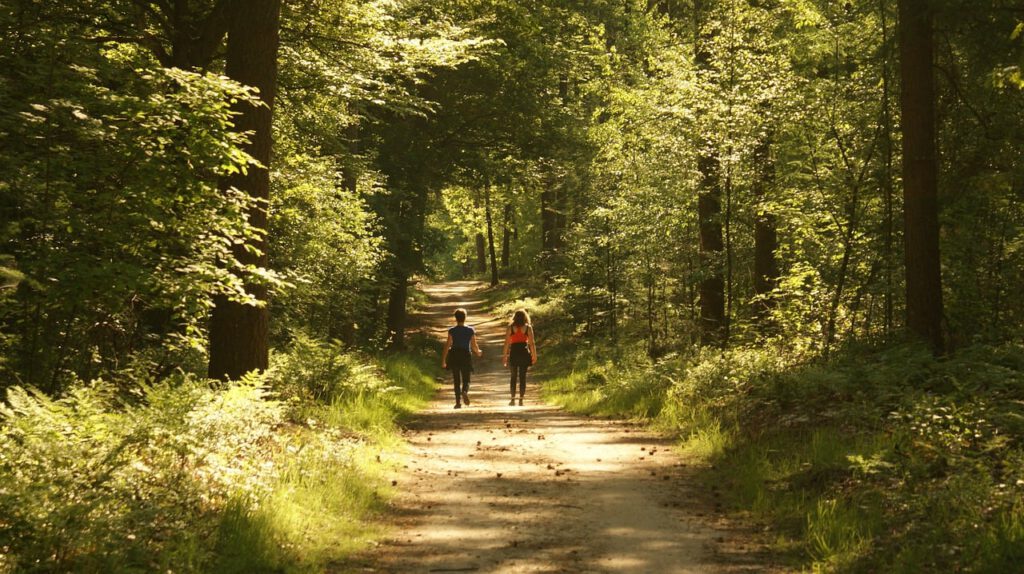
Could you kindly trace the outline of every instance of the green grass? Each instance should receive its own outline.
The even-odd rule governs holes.
[[[282,474],[271,495],[254,507],[239,503],[231,504],[221,523],[217,565],[212,571],[230,573],[261,572],[320,572],[327,563],[340,561],[354,552],[363,549],[383,532],[375,521],[392,490],[384,477],[386,468],[377,461],[378,448],[359,444],[329,457],[311,449],[309,454],[297,456]]]
[[[293,428],[286,447],[285,465],[269,495],[252,506],[237,501],[230,505],[221,522],[215,572],[322,572],[326,564],[342,564],[346,558],[363,549],[384,533],[378,519],[393,491],[387,476],[392,470],[381,455],[401,448],[400,420],[424,406],[434,393],[433,364],[422,352],[384,356],[375,375],[381,381],[336,394],[329,404],[303,404],[293,416],[305,423]]]

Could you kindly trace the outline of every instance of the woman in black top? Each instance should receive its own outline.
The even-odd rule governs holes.
[[[442,368],[452,369],[454,389],[456,402],[454,408],[459,409],[463,402],[468,406],[470,402],[468,394],[470,382],[470,374],[473,370],[471,353],[478,357],[482,356],[482,352],[477,343],[474,328],[465,325],[467,315],[464,309],[460,308],[453,312],[457,325],[448,329],[448,336],[442,354]]]

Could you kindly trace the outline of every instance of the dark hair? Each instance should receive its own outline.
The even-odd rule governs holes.
[[[464,323],[466,319],[467,315],[466,311],[462,308],[455,309],[454,316],[455,320],[459,323]]]
[[[519,309],[514,313],[510,328],[517,327],[530,326],[530,319],[525,309]]]

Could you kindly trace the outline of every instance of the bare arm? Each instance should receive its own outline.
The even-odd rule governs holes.
[[[450,333],[448,336],[442,352],[442,368],[447,368],[447,364],[446,359],[450,348],[452,344],[452,338]]]
[[[471,338],[470,345],[472,352],[478,357],[482,356],[482,350],[479,348],[476,335],[474,334]]]
[[[537,353],[535,339],[535,333],[531,326],[528,331],[528,339],[530,351],[531,351],[532,363],[535,364],[537,360]]]

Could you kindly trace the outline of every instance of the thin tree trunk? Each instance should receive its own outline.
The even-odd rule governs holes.
[[[399,349],[404,348],[404,333],[406,321],[406,303],[408,295],[408,282],[409,278],[407,272],[399,264],[394,271],[393,284],[389,293],[388,308],[386,323],[389,333],[390,344],[392,348]]]
[[[890,337],[893,331],[895,290],[894,283],[894,203],[893,168],[893,146],[892,135],[893,125],[890,100],[890,72],[889,67],[890,57],[887,0],[879,0],[883,52],[882,81],[882,121],[883,125],[882,148],[884,163],[882,177],[884,213],[883,243],[884,280],[885,284],[883,321],[885,338]]]
[[[551,256],[560,248],[560,231],[558,227],[559,222],[557,200],[557,191],[553,189],[553,185],[549,183],[545,189],[541,194],[541,201],[542,215],[541,219],[542,229],[542,249]]]
[[[835,338],[836,326],[838,312],[845,289],[846,281],[852,257],[853,247],[853,231],[855,227],[855,222],[851,219],[848,224],[849,232],[843,237],[843,252],[838,275],[837,285],[830,304],[825,332],[824,350],[827,355]]]
[[[933,16],[931,2],[927,0],[899,0],[899,31],[903,149],[904,207],[907,327],[910,333],[924,341],[938,354],[945,352],[945,343],[941,327],[943,309],[940,260],[937,185],[937,168],[933,55]]]
[[[228,30],[226,75],[240,83],[258,88],[264,107],[238,103],[235,129],[240,132],[252,132],[251,140],[245,150],[265,167],[270,164],[272,145],[272,111],[276,90],[280,13],[280,0],[251,0],[243,5],[235,4]],[[245,305],[217,295],[211,315],[209,377],[217,379],[236,379],[251,371],[266,369],[268,364],[269,317],[266,306]],[[222,185],[234,187],[247,193],[258,202],[249,215],[251,225],[260,230],[266,230],[270,183],[268,170],[264,167],[250,166],[246,173],[226,178]],[[235,257],[243,264],[265,267],[267,263],[265,240],[261,237],[235,249]],[[247,284],[247,290],[256,300],[266,303],[267,291],[264,285],[255,282]]]
[[[341,177],[341,186],[348,192],[355,194],[358,190],[359,171],[355,160],[360,148],[360,125],[354,122],[345,129],[347,140],[346,144],[350,155],[350,163],[342,168]],[[354,345],[356,340],[356,325],[355,310],[350,307],[340,313],[333,314],[329,323],[329,338],[339,340],[348,347]]]
[[[732,184],[731,159],[726,168],[726,174],[724,178],[724,188],[725,210],[724,217],[725,281],[725,311],[723,323],[723,343],[728,344],[731,331],[733,296],[734,284],[733,267],[732,216]],[[732,156],[731,151],[727,155]]]
[[[655,357],[655,329],[654,325],[655,321],[655,280],[653,271],[650,267],[650,262],[648,259],[648,267],[646,281],[647,300],[646,305],[647,331],[647,352],[649,357]]]
[[[506,202],[503,212],[503,231],[502,244],[501,267],[507,270],[510,265],[511,228],[512,210],[512,205]]]
[[[491,286],[497,286],[499,283],[498,266],[496,255],[493,226],[493,221],[491,205],[491,185],[487,182],[485,192],[485,211],[487,231],[487,237],[491,268]]]

